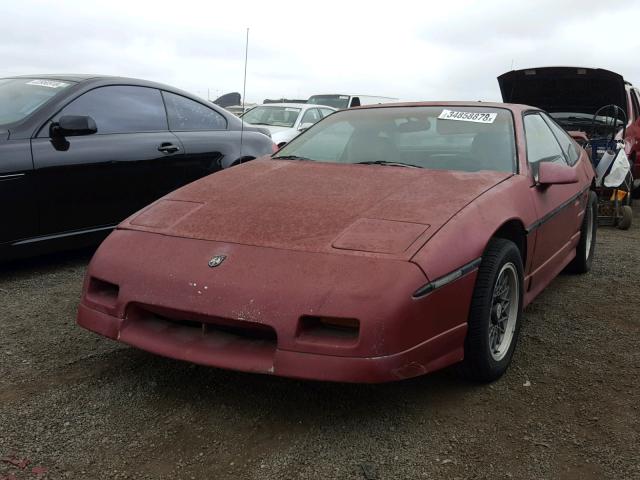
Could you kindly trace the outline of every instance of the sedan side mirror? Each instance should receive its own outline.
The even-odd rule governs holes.
[[[298,128],[299,132],[300,130],[301,132],[306,130],[312,126],[313,126],[313,123],[311,122],[307,122],[300,124],[300,126]]]
[[[51,138],[71,136],[78,136],[94,134],[97,132],[97,127],[95,122],[91,116],[66,115],[59,118],[58,122],[52,122],[49,129]]]
[[[538,173],[537,184],[544,187],[544,186],[558,184],[572,184],[578,182],[577,170],[564,164],[545,162],[540,162],[538,166]]]

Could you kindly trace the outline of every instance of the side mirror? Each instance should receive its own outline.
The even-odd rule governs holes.
[[[564,164],[553,163],[549,162],[540,162],[538,166],[537,184],[544,187],[545,186],[557,184],[572,184],[578,182],[577,170]]]
[[[313,123],[311,122],[306,122],[299,125],[298,130],[301,132],[306,130],[312,126],[313,126]]]
[[[97,132],[97,127],[95,121],[90,116],[64,115],[56,122],[51,123],[49,130],[51,138],[71,136],[78,136],[94,134]]]

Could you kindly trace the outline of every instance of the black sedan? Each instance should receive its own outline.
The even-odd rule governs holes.
[[[69,75],[42,75],[0,79],[0,205],[4,206],[0,237],[0,260],[86,245],[100,240],[118,223],[137,210],[178,187],[229,166],[273,152],[274,144],[264,130],[246,124],[225,110],[185,92],[165,85],[128,78]]]

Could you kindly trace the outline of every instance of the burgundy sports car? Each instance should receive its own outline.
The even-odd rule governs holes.
[[[505,372],[515,350],[523,309],[562,271],[586,272],[594,255],[596,228],[596,197],[592,191],[594,172],[586,153],[543,111],[522,105],[447,102],[380,105],[337,112],[316,124],[273,155],[205,177],[162,198],[123,222],[98,249],[88,269],[77,323],[91,331],[150,352],[203,365],[306,379],[353,382],[385,382],[417,376],[455,364],[468,379],[491,382]]]

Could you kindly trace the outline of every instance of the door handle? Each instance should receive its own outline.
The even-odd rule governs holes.
[[[14,174],[0,175],[0,180],[6,180],[18,178],[25,176],[25,173],[17,173],[19,174]]]
[[[172,143],[166,142],[164,143],[163,143],[158,147],[158,151],[160,151],[164,153],[174,153],[180,150],[180,148]]]

